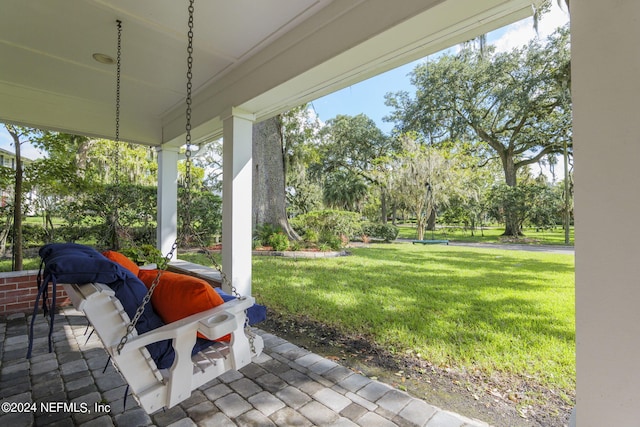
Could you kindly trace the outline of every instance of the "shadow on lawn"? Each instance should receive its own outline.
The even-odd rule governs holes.
[[[365,249],[354,249],[351,257],[309,260],[298,259],[254,258],[254,294],[258,301],[289,320],[276,324],[273,333],[286,332],[303,336],[304,343],[318,338],[317,348],[334,355],[340,354],[340,348],[361,360],[356,366],[368,360],[376,360],[380,367],[395,369],[386,375],[393,381],[399,370],[410,373],[419,385],[416,390],[429,391],[431,398],[442,399],[442,405],[457,408],[463,413],[471,407],[484,409],[486,417],[496,411],[492,424],[503,426],[564,425],[575,399],[575,345],[573,264],[568,260],[571,256],[445,246],[417,247],[410,245],[378,245]],[[522,408],[530,408],[530,417],[527,421],[520,418]],[[496,400],[495,391],[503,396]],[[500,409],[507,405],[511,412]]]
[[[519,253],[513,256],[507,251],[489,251],[443,247],[429,249],[391,245],[382,247],[355,250],[352,257],[328,260],[254,260],[254,287],[257,298],[270,307],[296,315],[304,315],[336,327],[348,333],[365,334],[381,345],[403,350],[408,350],[437,357],[440,364],[447,364],[452,352],[458,360],[463,359],[502,371],[507,363],[512,369],[523,370],[522,374],[538,378],[546,376],[544,365],[567,365],[566,351],[553,351],[542,357],[537,346],[544,345],[554,347],[571,346],[576,338],[572,312],[565,316],[557,313],[554,298],[564,299],[573,297],[573,286],[543,280],[547,274],[559,275],[573,273],[573,268],[566,263],[552,261],[553,257]],[[504,360],[495,356],[496,351],[504,353]],[[532,358],[545,360],[526,360],[529,352]],[[486,346],[493,347],[487,354]]]

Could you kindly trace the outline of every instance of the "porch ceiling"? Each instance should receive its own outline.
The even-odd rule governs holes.
[[[208,0],[195,2],[194,55],[194,139],[199,140],[221,136],[221,119],[233,107],[243,109],[260,120],[395,67],[530,15],[532,0],[405,0],[398,2],[383,0]],[[104,65],[93,60],[92,53],[104,53],[116,57],[116,19],[123,21],[121,105],[121,139],[151,145],[166,143],[179,145],[184,130],[187,2],[172,0],[74,0],[59,2],[48,0],[4,0],[0,17],[0,121],[108,138],[114,137],[115,65]]]

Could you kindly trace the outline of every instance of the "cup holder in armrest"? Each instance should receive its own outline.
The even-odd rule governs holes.
[[[200,321],[198,327],[198,331],[210,339],[216,339],[230,333],[235,329],[236,317],[234,314],[227,312],[221,312],[223,313],[216,314],[206,319]]]

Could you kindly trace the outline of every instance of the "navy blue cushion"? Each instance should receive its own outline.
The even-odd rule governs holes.
[[[123,278],[106,284],[114,290],[116,298],[118,298],[130,319],[133,319],[147,292],[147,288],[133,273],[117,264],[113,263],[117,266]],[[175,353],[170,340],[164,340],[146,346],[158,368],[162,369],[171,367],[174,361]],[[136,325],[136,331],[140,334],[153,330],[164,325],[164,323],[154,310],[150,302],[145,307],[141,316]]]
[[[103,257],[98,251],[93,248],[87,246],[74,243],[51,243],[41,247],[39,251],[39,255],[44,262],[52,255],[58,256],[66,253],[73,254],[85,254],[88,256],[95,256]]]
[[[43,274],[44,282],[40,285],[44,300],[47,296],[48,283],[102,283],[112,288],[130,319],[134,317],[146,294],[147,289],[143,283],[127,269],[108,259],[94,249],[87,246],[72,243],[62,244],[57,243],[43,246],[39,251],[44,265]],[[159,369],[168,368],[173,364],[175,353],[169,339],[146,346]],[[136,330],[140,335],[164,325],[161,319],[155,312],[151,304],[147,304],[136,325]]]
[[[51,275],[55,277],[57,283],[83,284],[84,283],[98,283],[109,284],[125,277],[122,267],[100,255],[100,257],[73,251],[63,252],[60,254],[53,252],[45,261],[44,269],[45,275]]]

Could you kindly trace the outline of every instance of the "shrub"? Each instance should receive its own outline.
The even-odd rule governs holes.
[[[318,232],[312,229],[308,229],[304,234],[305,241],[309,242],[310,243],[317,243],[319,240],[319,236]]]
[[[306,230],[303,235],[304,237],[304,241],[310,243],[318,243],[318,240],[320,240],[320,236],[316,230]]]
[[[274,233],[269,236],[268,241],[270,246],[276,251],[286,251],[289,247],[289,241],[287,236],[281,232],[277,232],[279,233]]]
[[[290,245],[289,250],[294,251],[298,251],[301,249],[301,245],[300,242],[296,241],[294,241],[290,243]]]
[[[263,246],[270,245],[269,240],[273,234],[275,234],[281,231],[279,227],[273,225],[268,223],[263,223],[265,224],[260,224],[256,226],[254,233],[254,240],[258,242],[258,246]]]
[[[252,250],[255,250],[261,246],[263,246],[261,241],[258,239],[254,237],[252,240]]]
[[[399,231],[398,227],[391,224],[369,223],[362,223],[362,234],[370,238],[375,238],[384,240],[386,242],[390,242],[396,239],[398,235]]]
[[[40,246],[44,243],[47,236],[46,230],[40,225],[34,224],[23,224],[22,227],[23,242],[25,247],[35,247]]]
[[[164,259],[165,259],[160,250],[152,245],[146,244],[138,246],[132,246],[121,250],[120,252],[139,265],[152,264],[156,264],[159,268],[163,267]]]
[[[340,237],[333,234],[329,232],[326,232],[321,235],[319,239],[319,243],[321,250],[325,251],[330,249],[333,250],[340,250],[343,246],[343,242]]]
[[[191,195],[190,207],[183,203],[178,204],[179,226],[187,232],[184,233],[185,241],[180,243],[188,246],[194,243],[190,238],[189,234],[193,233],[198,236],[204,245],[209,245],[213,244],[222,231],[222,201],[221,197],[206,191],[194,191]],[[185,189],[180,187],[180,200],[185,200],[186,196]]]
[[[321,237],[329,233],[337,237],[341,235],[345,235],[350,239],[361,234],[360,218],[360,214],[353,212],[334,210],[323,210],[321,211],[314,211],[301,215],[290,220],[290,224],[299,234],[307,236],[307,240],[310,241],[309,236],[311,229]]]
[[[139,245],[146,244],[155,246],[157,238],[157,229],[155,225],[143,225],[145,226],[135,227],[131,228],[132,239],[135,244]]]

